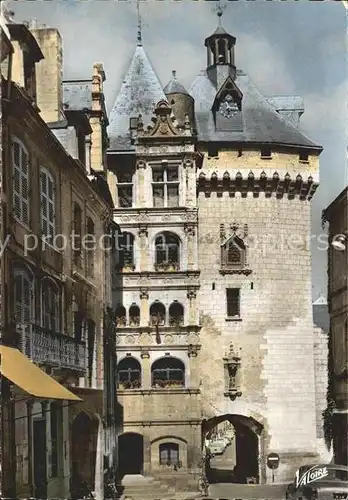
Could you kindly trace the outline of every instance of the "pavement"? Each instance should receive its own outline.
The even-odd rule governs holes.
[[[286,492],[287,484],[249,485],[243,484],[239,484],[228,482],[230,476],[229,471],[232,471],[236,464],[236,459],[234,445],[227,447],[223,454],[217,455],[212,459],[210,464],[212,469],[214,469],[214,475],[217,481],[220,481],[209,486],[209,498],[216,500],[234,500],[238,499],[247,500],[253,499],[264,500],[282,500],[286,498]]]
[[[209,497],[213,499],[222,500],[246,499],[247,500],[253,499],[266,500],[281,500],[285,499],[285,494],[287,486],[286,484],[276,485],[251,485],[227,483],[218,483],[209,486]]]

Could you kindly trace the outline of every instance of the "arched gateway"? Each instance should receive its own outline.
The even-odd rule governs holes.
[[[251,483],[259,483],[262,473],[260,470],[260,445],[263,426],[252,418],[241,415],[227,414],[202,421],[202,441],[207,450],[210,447],[214,455],[214,449],[218,450],[214,457],[207,463],[207,478],[210,483],[223,482],[240,483],[244,484]],[[221,443],[221,450],[217,447],[214,448],[214,443]],[[224,438],[226,443],[225,448],[223,446]]]

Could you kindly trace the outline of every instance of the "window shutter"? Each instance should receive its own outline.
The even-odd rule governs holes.
[[[13,180],[12,187],[13,197],[12,195],[13,213],[16,218],[25,224],[29,224],[29,191],[28,168],[28,156],[25,150],[18,142],[14,141],[12,144],[12,170]]]
[[[41,187],[40,191],[41,203],[41,231],[43,236],[50,236],[50,241],[52,241],[54,237],[55,233],[55,190],[54,181],[50,175],[45,169],[41,169],[40,175],[41,183],[40,181]]]
[[[22,295],[22,276],[20,275],[15,277],[15,283],[14,281],[15,291],[15,309],[16,321],[17,323],[21,323],[22,319],[21,315],[22,307],[22,303],[21,299]]]
[[[21,324],[30,324],[31,322],[32,312],[31,307],[32,303],[31,288],[31,282],[27,276],[22,272],[16,276],[14,281],[15,289],[15,305],[16,323]]]
[[[23,275],[23,320],[24,324],[29,324],[31,321],[31,284],[27,277]]]

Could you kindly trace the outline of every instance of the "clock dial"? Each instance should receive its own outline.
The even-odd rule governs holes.
[[[234,116],[239,112],[238,107],[237,105],[230,94],[227,94],[225,98],[221,103],[219,109],[220,114],[226,118],[230,118]]]

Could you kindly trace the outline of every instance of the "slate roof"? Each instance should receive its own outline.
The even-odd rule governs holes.
[[[313,320],[314,324],[322,329],[325,333],[329,333],[330,325],[330,318],[328,310],[328,305],[321,304],[315,305],[317,304],[313,304]]]
[[[168,94],[175,93],[179,93],[188,95],[188,93],[184,86],[178,80],[175,75],[175,71],[173,71],[173,75],[171,79],[165,87],[163,91],[166,95]]]
[[[230,142],[269,143],[281,145],[290,145],[320,150],[323,148],[315,144],[287,120],[279,114],[266,98],[262,95],[244,72],[238,70],[235,83],[243,94],[242,105],[242,131],[220,131],[215,129],[214,117],[211,110],[217,91],[213,83],[209,78],[207,72],[203,70],[196,78],[188,92],[195,100],[196,125],[199,141],[206,142]]]
[[[130,121],[130,117],[136,117],[141,114],[145,129],[150,124],[155,105],[161,100],[167,100],[162,87],[142,46],[138,45],[133,56],[129,69],[124,79],[119,93],[109,116],[109,122],[108,133],[110,141],[110,145],[109,150],[125,150],[134,149],[131,145],[129,130]]]

